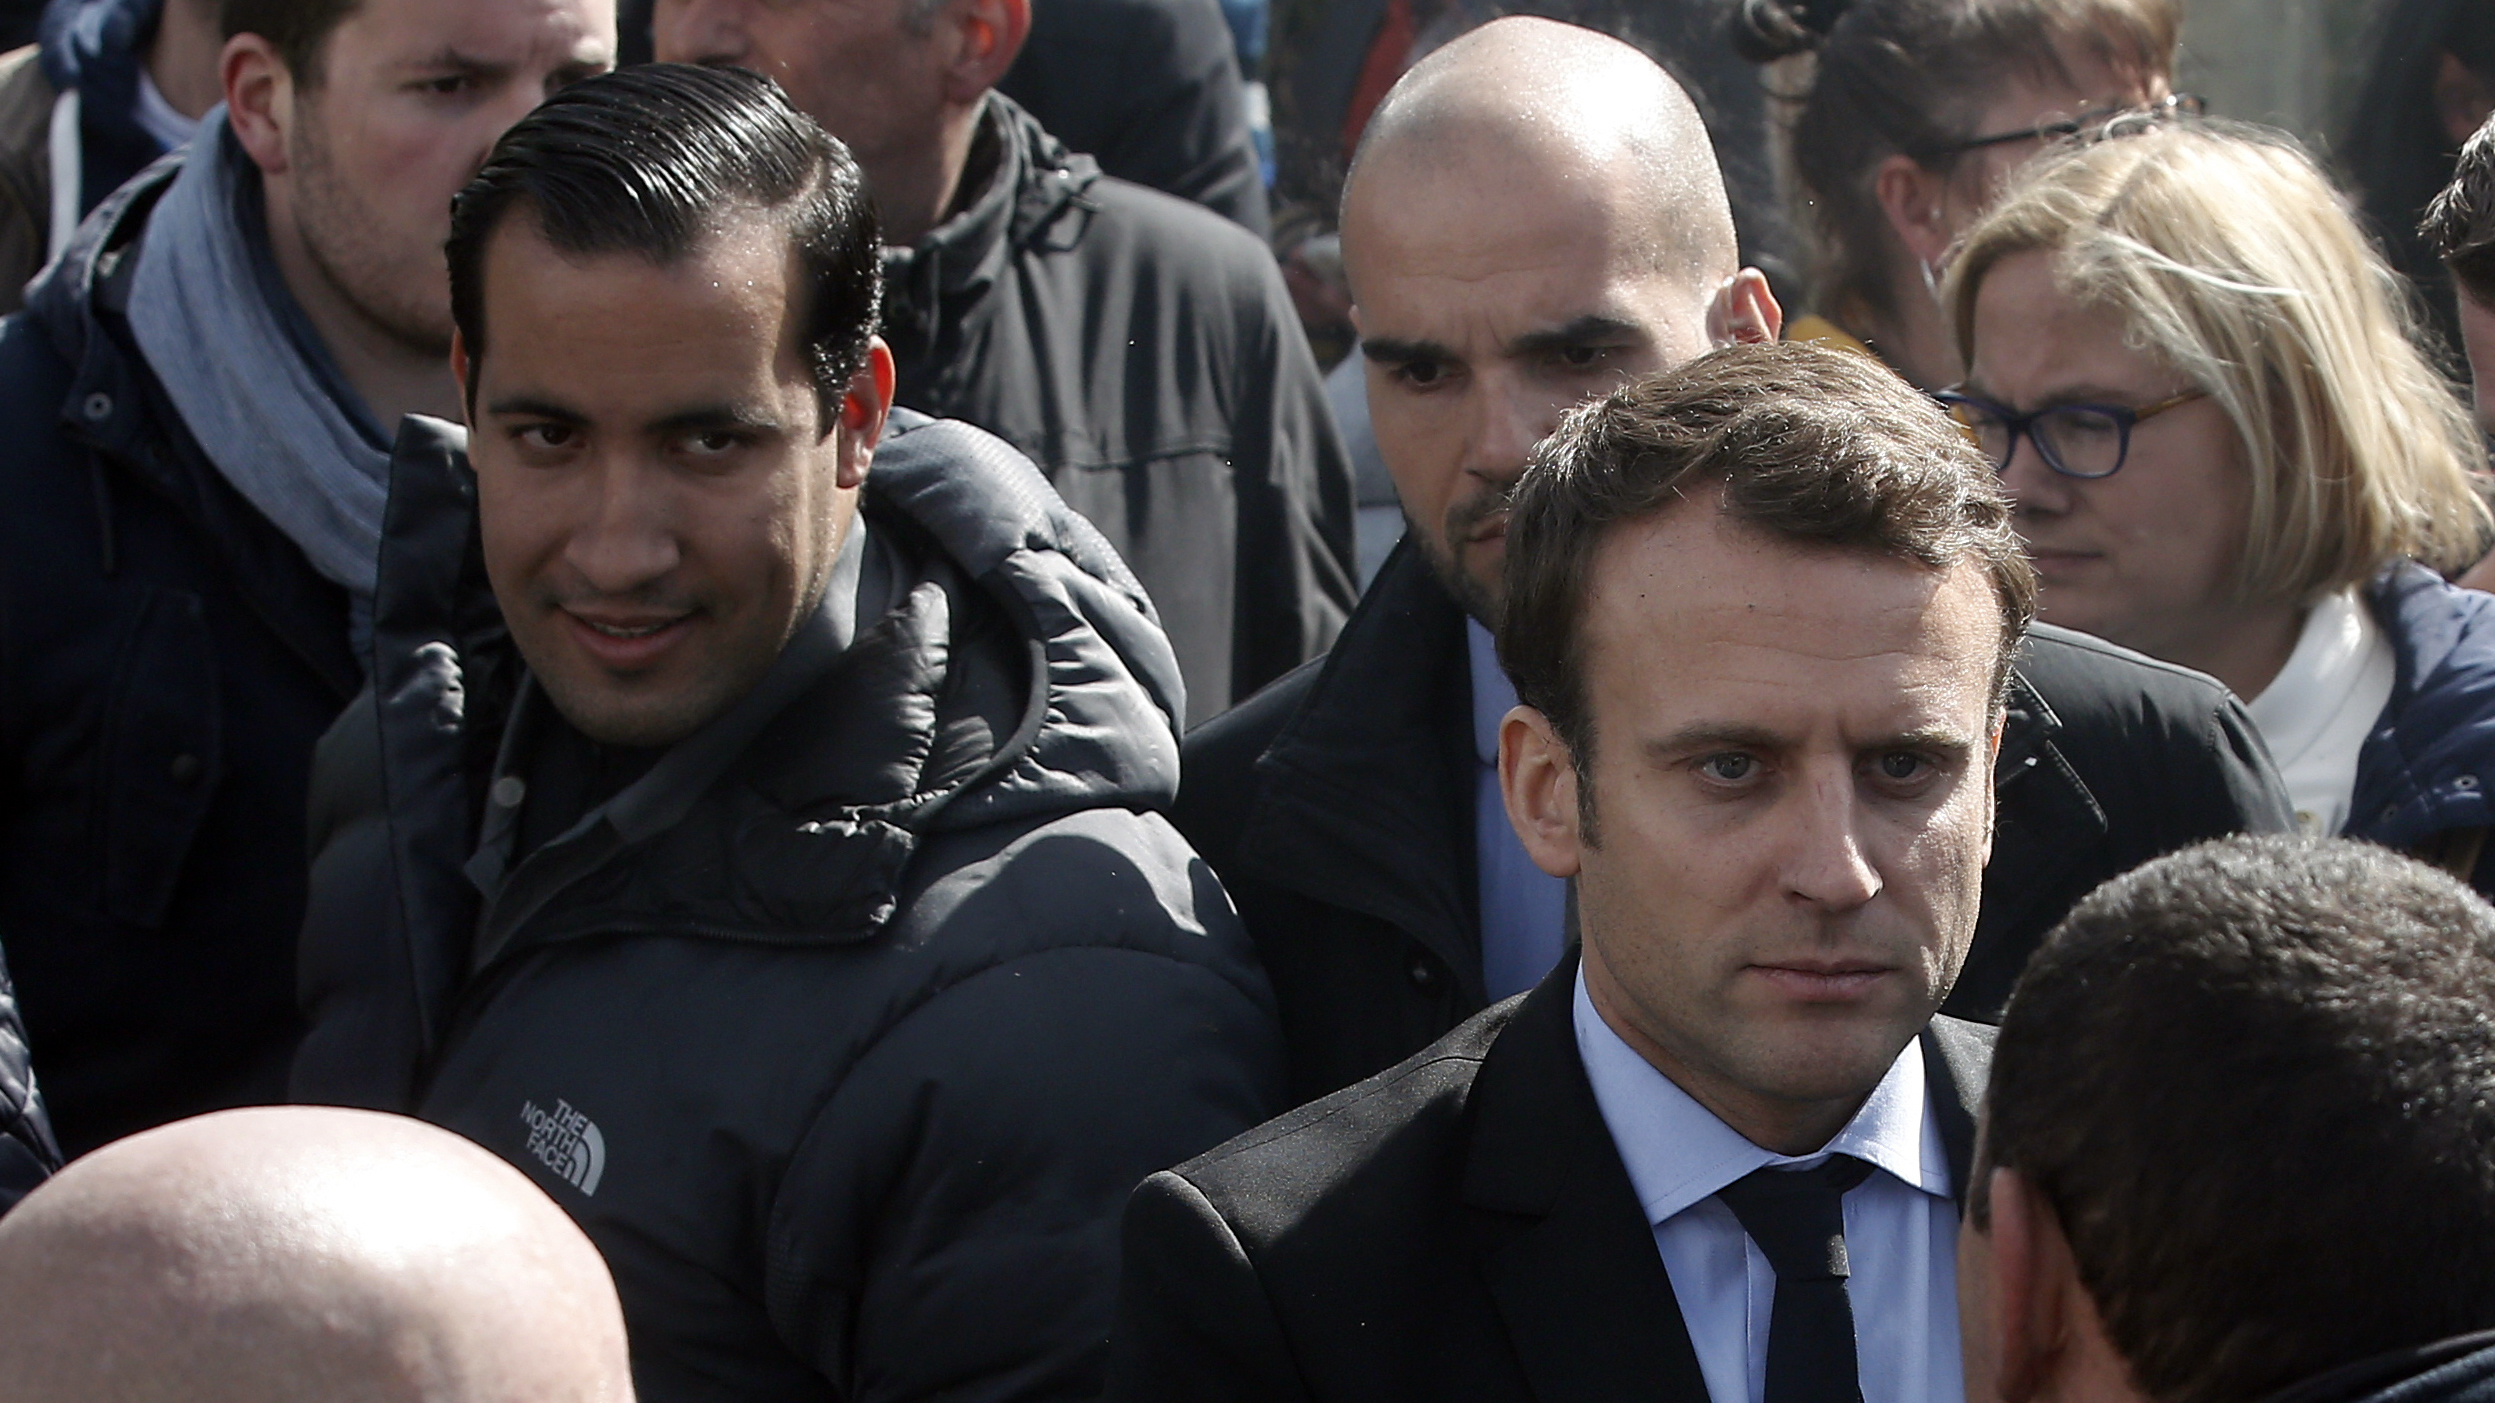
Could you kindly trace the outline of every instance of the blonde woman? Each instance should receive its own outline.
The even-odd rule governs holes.
[[[1968,235],[1943,290],[1969,374],[1945,399],[2001,469],[2043,584],[2043,617],[2217,676],[2247,700],[2306,827],[2424,851],[2488,889],[2495,862],[2479,862],[2495,776],[2495,598],[2449,585],[2442,576],[2473,561],[2488,521],[2469,481],[2484,452],[2460,399],[2414,347],[2406,294],[2312,161],[2283,137],[2228,123],[2149,123],[2046,155]]]

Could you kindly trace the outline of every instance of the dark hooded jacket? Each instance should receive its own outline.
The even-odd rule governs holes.
[[[378,756],[380,781],[323,770],[315,805],[342,820],[323,858],[303,953],[313,1027],[299,1070],[305,1092],[414,1108],[523,1167],[582,1223],[615,1269],[644,1400],[1089,1398],[1101,1383],[1114,1288],[1117,1212],[1133,1183],[1258,1122],[1279,1100],[1279,1046],[1254,954],[1210,871],[1158,813],[1175,791],[1180,682],[1148,601],[1103,542],[1007,447],[969,427],[903,415],[875,456],[862,515],[890,561],[887,608],[843,649],[793,642],[755,690],[569,829],[525,852],[517,846],[541,740],[560,721],[511,657],[477,574],[472,481],[449,428],[411,419],[399,440],[377,606],[376,712],[350,711]],[[360,819],[328,791],[333,780],[390,804]]]
[[[1103,173],[1199,203],[1264,239],[1269,229],[1267,199],[1232,32],[1218,0],[1050,0],[1033,8],[1031,35],[999,88],[1070,149],[1094,156]]]
[[[1485,1007],[1472,821],[1475,760],[1464,617],[1409,539],[1388,560],[1331,654],[1187,737],[1179,824],[1235,899],[1275,987],[1296,1101],[1314,1098],[1396,1064]],[[1974,943],[1945,1013],[1993,1022],[2030,953],[2061,916],[2098,883],[2168,851],[2236,831],[2289,831],[2293,814],[2267,753],[2243,708],[2214,680],[2066,630],[2038,627],[2017,663],[1996,775],[1996,834]]]
[[[2495,844],[2484,840],[2495,818],[2487,787],[2495,781],[2495,596],[2451,585],[2421,566],[2402,563],[2377,578],[2366,593],[2367,603],[2392,642],[2396,657],[2395,690],[2361,749],[2346,835],[2409,851],[2464,873],[2480,893],[2495,896]]]
[[[347,643],[347,599],[204,458],[131,341],[124,311],[146,216],[176,167],[169,163],[103,206],[20,312],[0,325],[0,551],[0,944],[15,972],[58,1130],[71,1153],[184,1114],[279,1097],[296,1031],[292,955],[304,897],[304,799],[314,743],[363,680]]]
[[[59,96],[74,89],[78,96],[78,214],[86,215],[166,150],[136,118],[147,47],[153,37],[165,0],[57,0],[45,9],[38,43],[0,57],[0,313],[19,307],[21,291],[47,258],[57,174],[52,165],[51,133]]]
[[[888,252],[884,333],[897,356],[900,404],[979,425],[1037,461],[1066,502],[1096,525],[1144,583],[1177,653],[1196,720],[1212,715],[1326,648],[1355,600],[1352,472],[1313,360],[1271,256],[1257,239],[1198,206],[1100,175],[1091,157],[1071,154],[1009,99],[991,93],[973,147],[960,210],[913,248]]]

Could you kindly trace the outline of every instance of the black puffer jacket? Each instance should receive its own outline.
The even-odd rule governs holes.
[[[964,208],[911,249],[888,252],[885,333],[899,364],[899,403],[987,428],[1035,460],[1067,502],[1099,528],[1150,592],[1182,667],[1195,721],[1212,715],[1327,647],[1356,600],[1353,474],[1316,367],[1272,257],[1259,240],[1199,206],[1101,175],[1091,157],[1071,154],[1010,100],[992,93],[974,146]]]
[[[317,874],[304,960],[314,1028],[298,1070],[304,1092],[386,1104],[396,1096],[525,1168],[581,1221],[616,1271],[644,1400],[1089,1398],[1100,1386],[1114,1291],[1117,1211],[1134,1182],[1255,1124],[1278,1104],[1279,1048],[1268,995],[1242,930],[1209,870],[1161,816],[1177,782],[1177,671],[1133,577],[1017,454],[969,427],[900,416],[869,476],[865,515],[892,564],[891,608],[844,650],[794,642],[756,690],[566,834],[515,856],[516,792],[549,709],[523,676],[516,707],[497,703],[497,630],[476,608],[471,483],[446,426],[403,431],[379,599],[378,710],[349,713],[376,748],[391,810],[378,817],[323,797],[338,825]],[[508,715],[509,735],[496,745],[482,723]],[[340,733],[327,762],[365,749]]]

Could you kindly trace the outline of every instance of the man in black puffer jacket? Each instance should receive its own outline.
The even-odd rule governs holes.
[[[1148,599],[1111,550],[1011,448],[967,426],[894,413],[890,354],[871,335],[877,286],[875,224],[846,153],[752,73],[656,65],[573,86],[511,132],[458,204],[450,253],[476,459],[472,473],[450,427],[412,418],[399,439],[376,617],[375,697],[332,732],[314,798],[332,832],[317,865],[303,960],[311,1032],[296,1071],[299,1095],[411,1108],[512,1159],[580,1220],[616,1271],[643,1399],[1087,1398],[1100,1387],[1114,1287],[1116,1212],[1134,1182],[1257,1123],[1279,1100],[1279,1035],[1247,941],[1210,871],[1158,813],[1175,794],[1182,685]]]

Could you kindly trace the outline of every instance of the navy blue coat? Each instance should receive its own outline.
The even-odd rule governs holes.
[[[0,606],[0,943],[13,967],[61,1138],[72,1153],[153,1124],[219,1106],[280,1099],[296,1029],[292,960],[305,894],[305,798],[313,744],[361,681],[348,645],[347,598],[208,464],[135,349],[124,316],[135,243],[171,165],[123,188],[0,331]]]
[[[2402,563],[2381,574],[2366,591],[2366,601],[2394,644],[2397,661],[2395,691],[2361,750],[2346,835],[2433,857],[2437,838],[2495,825],[2488,785],[2495,782],[2495,596],[2451,585],[2419,565]],[[2487,843],[2471,866],[2470,881],[2483,894],[2495,895],[2495,843]]]

